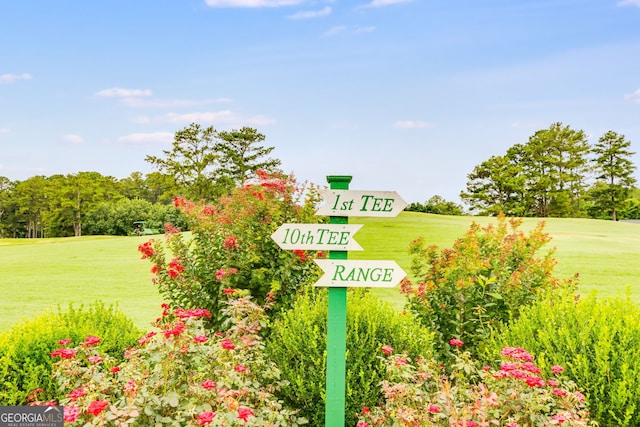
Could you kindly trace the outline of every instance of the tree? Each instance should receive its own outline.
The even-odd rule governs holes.
[[[592,152],[595,156],[592,161],[596,172],[596,181],[599,185],[593,190],[592,195],[595,205],[609,213],[613,221],[617,221],[617,212],[624,207],[624,203],[637,180],[632,176],[636,168],[630,158],[636,153],[629,150],[631,142],[625,139],[625,136],[610,130],[604,134],[592,148]]]
[[[428,213],[443,215],[463,215],[463,207],[451,201],[449,201],[438,195],[434,195],[424,204],[418,203],[412,203],[404,210],[409,211]]]
[[[263,170],[270,173],[276,172],[281,163],[280,160],[268,158],[261,160],[272,152],[275,147],[265,147],[256,145],[264,141],[265,136],[253,128],[247,127],[243,127],[242,129],[222,132],[218,134],[219,141],[215,147],[216,151],[220,156],[219,162],[220,166],[218,173],[219,180],[224,180],[228,181],[230,185],[228,191],[232,190],[237,185],[242,184],[250,177],[254,176],[257,170]]]
[[[36,238],[44,235],[44,228],[43,213],[47,211],[48,207],[48,202],[46,194],[47,181],[45,176],[35,176],[26,180],[16,183],[13,193],[12,200],[16,207],[16,233],[24,233],[24,237],[31,238]]]
[[[9,178],[0,175],[0,237],[6,236],[10,228],[7,219],[9,216],[11,205],[10,201],[11,193],[15,185]]]
[[[469,180],[466,187],[466,192],[461,192],[460,197],[470,206],[471,210],[483,215],[496,215],[502,212],[508,215],[525,215],[522,197],[524,186],[520,167],[515,157],[515,153],[520,146],[510,149],[506,156],[493,156],[479,165],[467,176]]]
[[[161,172],[173,177],[175,181],[184,191],[184,196],[198,200],[214,198],[219,195],[214,188],[215,178],[215,172],[218,166],[219,155],[215,152],[215,143],[217,132],[213,126],[203,128],[198,124],[192,123],[175,134],[171,150],[163,150],[164,157],[160,157],[148,155],[145,160],[158,168]]]

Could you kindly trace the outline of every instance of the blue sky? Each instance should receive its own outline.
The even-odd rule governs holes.
[[[173,133],[193,122],[223,130],[251,126],[264,133],[285,171],[323,186],[330,174],[353,175],[352,189],[398,191],[405,200],[424,202],[435,193],[455,202],[474,166],[556,122],[586,131],[593,143],[609,129],[625,135],[640,153],[640,0],[180,0],[119,0],[101,1],[0,0],[0,175],[17,181],[36,175],[93,171],[123,179],[135,171],[152,172],[145,155],[158,155],[171,144]],[[640,154],[633,159],[640,166]]]

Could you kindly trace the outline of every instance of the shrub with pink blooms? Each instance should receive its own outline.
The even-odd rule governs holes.
[[[387,368],[387,378],[380,384],[385,397],[380,406],[363,408],[356,427],[436,426],[449,427],[538,427],[560,425],[568,427],[582,427],[596,425],[589,420],[584,396],[572,382],[562,376],[563,367],[554,366],[554,374],[549,377],[543,375],[541,370],[534,362],[533,356],[522,348],[505,347],[501,352],[502,360],[498,366],[485,366],[478,368],[467,351],[463,352],[457,340],[452,350],[457,355],[448,375],[438,362],[423,359],[414,361],[403,355],[383,350]]]
[[[258,332],[266,321],[265,311],[247,297],[229,298],[224,312],[229,323],[223,332],[209,332],[202,322],[211,315],[207,309],[172,309],[165,305],[163,314],[156,322],[157,329],[142,336],[135,347],[127,349],[123,363],[97,350],[98,337],[89,337],[74,347],[69,347],[65,341],[50,355],[57,361],[54,366],[54,375],[59,385],[59,404],[65,406],[65,421],[71,426],[101,425],[164,426],[298,426],[307,422],[276,399],[273,393],[283,386],[277,367],[263,358],[263,342]]]
[[[411,270],[417,282],[404,281],[400,290],[408,296],[408,307],[414,312],[424,325],[436,332],[436,345],[441,361],[451,360],[452,356],[446,341],[454,336],[465,342],[467,351],[476,354],[493,329],[499,328],[512,318],[517,318],[520,308],[536,300],[545,290],[576,286],[571,280],[560,280],[552,274],[557,261],[553,257],[553,248],[540,253],[552,238],[544,230],[544,223],[540,223],[526,234],[519,229],[522,220],[498,216],[497,223],[483,227],[474,223],[463,237],[458,239],[450,249],[439,250],[435,245],[427,246],[422,238],[417,239],[410,245],[410,252],[413,256]]]
[[[292,176],[272,175],[259,171],[255,179],[236,189],[229,195],[221,198],[215,205],[189,201],[180,197],[174,198],[174,204],[189,219],[192,238],[187,237],[169,223],[165,228],[165,242],[153,240],[138,246],[143,258],[149,259],[152,263],[153,280],[164,297],[175,307],[195,308],[207,308],[213,316],[207,323],[213,328],[218,328],[223,320],[220,316],[222,305],[225,298],[224,289],[231,288],[245,290],[254,297],[257,303],[276,302],[273,307],[287,307],[299,289],[315,282],[319,271],[312,259],[315,255],[300,251],[282,251],[270,236],[282,223],[318,223],[322,218],[315,215],[315,206],[319,199],[318,193],[314,187],[300,186]]]

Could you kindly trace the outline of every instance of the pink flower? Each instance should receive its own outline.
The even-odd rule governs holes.
[[[466,420],[464,426],[467,427],[477,427],[477,425],[474,421],[468,420]]]
[[[551,417],[552,423],[553,424],[563,424],[567,419],[564,415],[556,414]]]
[[[223,289],[222,293],[226,295],[234,294],[236,291],[235,289],[231,288],[227,288]]]
[[[102,360],[103,359],[99,356],[91,356],[87,358],[88,361],[93,364],[97,364],[101,362]]]
[[[95,336],[91,335],[89,336],[87,336],[84,343],[81,344],[87,346],[92,346],[101,342],[101,339]]]
[[[514,422],[510,423],[505,424],[505,427],[520,427],[520,425],[518,423]]]
[[[530,386],[530,387],[534,387],[538,386],[539,387],[543,387],[545,386],[545,382],[543,379],[536,376],[527,376],[525,379],[526,384]]]
[[[564,370],[563,366],[555,365],[551,367],[551,370],[554,375],[557,375],[563,372]]]
[[[241,364],[234,366],[234,370],[237,372],[241,373],[246,371],[246,367],[242,364]]]
[[[518,360],[530,362],[533,360],[533,356],[522,348],[518,347],[504,347],[501,353],[502,356],[509,357]]]
[[[229,250],[231,250],[238,249],[238,245],[237,238],[234,236],[230,236],[225,239],[225,240],[223,244],[223,248]]]
[[[207,379],[200,385],[205,389],[209,389],[207,390],[214,389],[218,386],[217,385],[216,382],[212,381],[214,380]]]
[[[367,422],[363,421],[359,421],[356,426],[357,427],[369,427],[369,424]]]
[[[402,358],[398,358],[395,363],[396,366],[403,366],[408,364],[408,361],[406,359]]]
[[[107,408],[109,404],[107,401],[101,400],[95,400],[97,401],[92,401],[86,411],[91,414],[95,416],[97,416],[101,413]]]
[[[211,423],[216,415],[214,412],[210,411],[206,411],[201,413],[200,413],[197,418],[198,418],[198,424],[199,426],[203,426]]]
[[[71,399],[77,399],[86,395],[86,392],[84,388],[83,387],[79,387],[79,388],[73,390],[68,394],[68,398]]]
[[[65,339],[58,341],[58,345],[64,346],[71,343],[71,339]]]
[[[233,342],[227,339],[221,341],[221,347],[224,349],[228,350],[232,350],[236,348],[236,347],[233,343]]]
[[[366,414],[365,415],[370,413],[370,409],[367,407],[363,407],[362,412],[362,414]]]
[[[556,387],[559,385],[559,382],[553,379],[550,379],[546,381],[549,386]]]
[[[481,368],[483,371],[487,371],[491,370],[491,367],[487,365],[485,365]]]
[[[49,355],[52,357],[56,357],[56,356],[60,357],[64,359],[71,359],[76,357],[76,350],[74,349],[62,348],[54,351]]]
[[[552,391],[556,396],[561,397],[565,396],[569,393],[567,391],[559,388],[553,388]]]
[[[572,393],[575,399],[581,402],[584,402],[586,398],[585,397],[581,392],[576,391]]]
[[[242,421],[247,422],[249,417],[253,416],[254,412],[249,408],[245,407],[241,407],[239,408],[238,409],[238,418],[244,420]]]
[[[387,355],[392,354],[394,350],[391,346],[387,345],[385,345],[381,347],[382,352]]]
[[[450,345],[456,347],[460,347],[464,345],[463,341],[460,340],[456,338],[452,338],[449,342]]]
[[[78,418],[80,413],[79,409],[76,405],[72,404],[68,404],[64,406],[64,412],[63,421],[66,422],[70,422],[68,423],[75,422]]]
[[[441,409],[438,405],[434,404],[430,404],[428,410],[430,413],[434,414],[440,412]]]
[[[208,341],[208,337],[207,337],[203,335],[196,335],[198,336],[194,336],[194,341],[198,342],[199,343],[203,343]]]

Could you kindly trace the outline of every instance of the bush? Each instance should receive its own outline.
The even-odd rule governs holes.
[[[143,335],[136,347],[126,350],[125,361],[119,362],[97,350],[92,344],[100,340],[95,337],[74,347],[61,347],[51,355],[58,359],[54,372],[60,386],[60,404],[65,407],[65,421],[74,426],[96,425],[139,426],[254,426],[297,426],[306,422],[284,407],[272,394],[281,384],[277,368],[263,357],[263,342],[258,333],[266,319],[264,311],[246,297],[231,297],[225,307],[225,317],[230,320],[225,333],[211,333],[204,328],[203,320],[211,315],[204,309],[169,309],[168,305],[156,325],[158,329]]]
[[[218,329],[223,321],[220,315],[224,299],[222,292],[226,288],[246,289],[258,304],[276,301],[275,309],[289,306],[297,292],[315,281],[319,272],[311,256],[303,251],[284,251],[269,237],[284,222],[303,223],[319,222],[321,217],[315,216],[315,205],[318,196],[313,187],[305,195],[305,189],[298,186],[292,177],[274,176],[261,172],[255,181],[235,190],[231,195],[221,198],[217,206],[199,204],[176,197],[175,204],[189,219],[193,237],[189,241],[173,227],[167,226],[165,232],[165,246],[159,241],[149,241],[138,248],[153,264],[152,272],[156,274],[154,281],[163,296],[175,307],[208,309],[214,315],[208,321],[211,328]]]
[[[640,396],[637,392],[640,388],[640,308],[627,297],[597,299],[594,294],[576,301],[570,292],[559,296],[553,294],[531,306],[521,310],[521,317],[487,342],[489,350],[494,351],[507,342],[527,347],[537,354],[540,366],[547,371],[551,365],[563,365],[567,376],[584,388],[591,414],[601,427],[634,426],[640,425]]]
[[[0,405],[23,405],[27,403],[32,391],[40,389],[39,398],[43,400],[52,399],[55,395],[55,384],[51,381],[52,364],[50,355],[58,346],[58,341],[67,339],[80,340],[89,335],[98,334],[104,338],[99,346],[102,351],[115,357],[121,357],[123,350],[136,342],[140,334],[130,319],[113,307],[106,307],[99,301],[85,308],[82,306],[78,308],[70,305],[66,311],[58,309],[57,313],[50,311],[15,326],[0,336]]]
[[[466,234],[455,242],[452,249],[439,250],[435,245],[425,247],[424,239],[420,238],[411,243],[410,251],[413,255],[411,271],[419,281],[416,287],[409,281],[402,282],[401,291],[408,294],[408,306],[425,326],[436,332],[436,344],[441,362],[453,357],[446,342],[453,338],[461,339],[471,353],[475,354],[492,329],[498,327],[509,320],[510,316],[517,317],[519,308],[535,300],[542,290],[574,285],[571,281],[560,281],[551,274],[557,261],[553,258],[553,248],[539,258],[537,254],[550,240],[550,236],[542,231],[545,223],[541,223],[526,235],[518,229],[522,221],[517,219],[508,220],[502,215],[497,218],[497,225],[482,227],[474,223]]]
[[[346,407],[346,425],[353,425],[362,404],[374,404],[382,397],[378,385],[384,377],[384,363],[377,357],[383,344],[389,344],[416,357],[428,354],[431,348],[432,333],[416,323],[414,317],[407,313],[401,314],[362,290],[349,291],[347,304]],[[317,290],[299,298],[291,309],[283,313],[274,323],[267,343],[266,354],[282,370],[282,377],[290,383],[277,394],[289,405],[299,409],[301,413],[313,426],[325,425],[325,399],[327,294],[325,290]]]
[[[392,427],[407,426],[477,427],[484,426],[526,427],[544,427],[552,425],[583,427],[594,424],[589,421],[583,395],[574,384],[561,376],[562,366],[554,366],[549,379],[533,361],[533,356],[522,348],[506,347],[500,352],[503,358],[497,369],[487,365],[479,370],[468,352],[457,354],[447,376],[439,363],[423,359],[414,363],[405,355],[392,355],[391,349],[387,349],[387,377],[382,383],[384,398],[382,405],[362,410],[357,427]],[[452,346],[458,349],[464,344],[458,340],[452,340]]]

